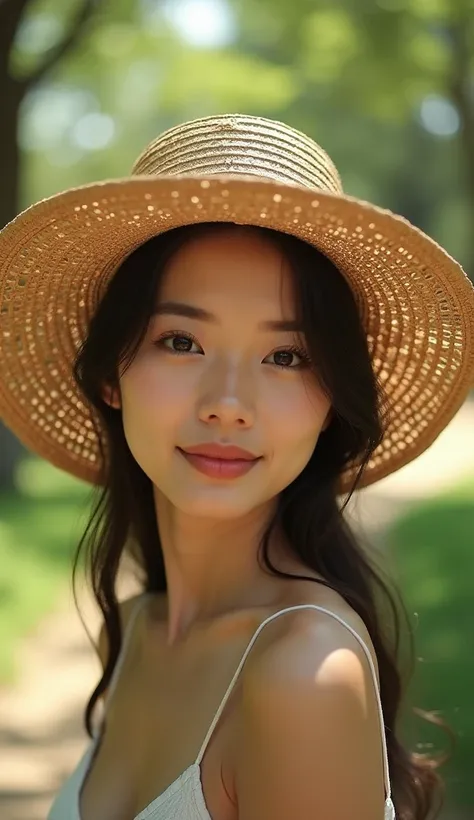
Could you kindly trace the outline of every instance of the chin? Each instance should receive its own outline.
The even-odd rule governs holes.
[[[246,515],[252,511],[259,504],[253,499],[242,497],[239,498],[237,493],[232,494],[227,492],[227,497],[223,494],[201,494],[194,492],[192,496],[186,497],[181,496],[170,499],[173,506],[184,514],[192,517],[219,520],[223,521],[236,519]]]

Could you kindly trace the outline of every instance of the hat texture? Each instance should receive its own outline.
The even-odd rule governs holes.
[[[239,114],[206,117],[171,128],[149,144],[134,165],[131,176],[83,185],[40,201],[22,212],[0,232],[0,417],[28,447],[62,469],[89,482],[103,483],[108,467],[100,461],[96,428],[101,425],[72,379],[72,365],[92,317],[116,269],[130,253],[149,238],[179,226],[201,222],[224,222],[267,227],[290,234],[315,246],[336,265],[353,290],[367,338],[372,365],[389,401],[390,415],[381,445],[373,453],[359,487],[372,484],[411,461],[429,447],[461,406],[474,382],[474,287],[458,263],[432,239],[398,215],[344,193],[338,171],[326,152],[307,136],[285,124],[260,117]],[[341,493],[349,488],[359,465],[352,463],[341,477]]]

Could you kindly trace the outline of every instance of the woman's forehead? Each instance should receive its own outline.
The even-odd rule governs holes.
[[[160,301],[171,299],[217,297],[237,298],[239,303],[245,296],[249,302],[265,300],[271,303],[290,300],[292,295],[292,279],[290,266],[279,248],[270,240],[257,234],[231,231],[223,233],[212,234],[192,239],[178,250],[167,265],[160,292]]]

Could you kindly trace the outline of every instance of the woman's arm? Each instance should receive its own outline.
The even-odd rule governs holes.
[[[361,647],[353,636],[337,622],[323,623],[319,622],[313,626],[306,627],[276,643],[254,663],[243,685],[242,709],[233,773],[239,820],[296,820],[383,820],[385,799],[381,729],[373,676]]]

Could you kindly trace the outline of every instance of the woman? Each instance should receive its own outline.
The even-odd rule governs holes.
[[[245,115],[209,117],[171,129],[149,145],[135,164],[132,178],[83,186],[34,205],[1,233],[2,416],[26,444],[58,466],[102,488],[79,548],[86,547],[90,583],[104,617],[98,643],[104,672],[87,706],[84,722],[92,743],[52,804],[49,820],[201,820],[386,819],[427,817],[441,782],[428,758],[405,751],[396,735],[402,684],[377,593],[393,606],[392,595],[346,523],[338,497],[381,479],[425,451],[462,404],[473,381],[474,294],[465,273],[438,245],[400,217],[344,195],[334,163],[312,140],[284,124]],[[143,573],[143,593],[118,604],[115,587],[119,561],[127,550]],[[92,712],[101,698],[103,723],[92,733]]]

